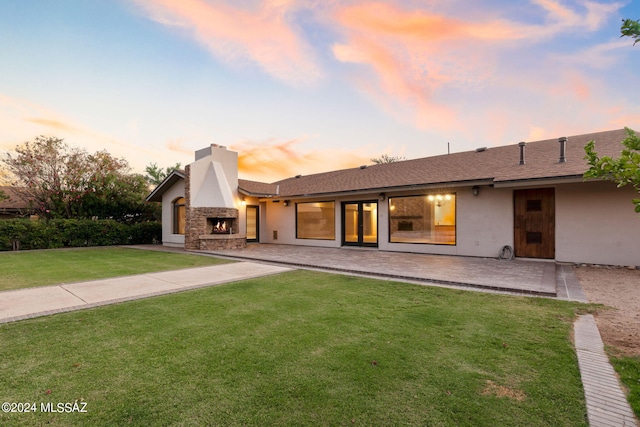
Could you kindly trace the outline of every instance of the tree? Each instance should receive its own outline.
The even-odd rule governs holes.
[[[120,221],[137,222],[144,220],[155,220],[160,218],[159,205],[146,203],[145,198],[148,192],[148,185],[144,175],[131,173],[127,160],[115,158],[105,151],[101,151],[87,156],[87,160],[94,170],[86,188],[86,193],[82,199],[81,211],[82,215],[87,217],[112,218]]]
[[[61,138],[40,136],[17,147],[14,154],[8,153],[0,158],[14,179],[14,185],[24,188],[28,199],[33,201],[33,207],[43,218],[111,218],[119,220],[135,221],[158,218],[157,206],[145,203],[144,199],[147,192],[146,182],[142,175],[132,174],[126,160],[115,158],[105,151],[89,154],[85,150],[67,145]]]
[[[380,157],[376,158],[371,158],[370,160],[375,164],[383,164],[396,162],[406,160],[406,158],[402,156],[390,156],[386,154],[382,154]]]
[[[634,45],[640,41],[640,20],[624,19],[621,28],[621,37],[626,37],[624,36],[630,37],[634,39]]]
[[[585,172],[584,176],[587,180],[597,178],[609,180],[617,183],[618,187],[622,187],[629,184],[633,186],[636,191],[640,194],[640,136],[636,135],[634,131],[625,127],[628,135],[622,142],[622,146],[626,147],[622,150],[620,158],[615,159],[608,156],[604,156],[600,157],[595,150],[595,141],[590,141],[585,147],[586,154],[585,158],[590,166],[589,170]],[[640,213],[640,198],[631,200],[635,205],[635,211]]]
[[[8,175],[6,171],[2,168],[0,168],[0,186],[4,186],[8,183],[7,176]],[[0,203],[4,200],[9,198],[0,188]]]
[[[152,163],[147,165],[145,169],[145,178],[149,184],[155,187],[159,185],[169,174],[175,170],[181,170],[181,163],[177,163],[172,167],[168,167],[164,169],[160,168],[156,163]]]

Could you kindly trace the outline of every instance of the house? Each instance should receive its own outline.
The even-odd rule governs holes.
[[[32,210],[29,199],[25,195],[25,189],[9,186],[0,186],[0,195],[4,194],[7,198],[0,198],[0,219],[8,219],[26,216],[32,212]]]
[[[238,179],[238,154],[216,144],[195,152],[195,160],[182,171],[174,171],[146,199],[163,203],[163,244],[185,246],[189,250],[211,250],[243,247],[249,242],[335,247],[356,246],[388,251],[484,257],[513,253],[517,257],[555,260],[560,262],[640,265],[640,218],[634,211],[631,199],[638,196],[631,187],[617,188],[613,182],[582,179],[587,168],[584,147],[590,140],[596,140],[596,150],[602,155],[618,156],[627,133],[623,129],[564,138],[477,149],[471,151],[294,177],[269,184]]]

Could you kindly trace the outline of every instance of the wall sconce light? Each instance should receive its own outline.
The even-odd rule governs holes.
[[[379,195],[379,199],[380,201],[384,201],[386,197],[386,194],[384,193],[380,193]]]
[[[474,196],[478,196],[479,194],[479,187],[477,186],[473,186],[472,188],[472,192]]]
[[[283,204],[285,207],[289,206],[290,202],[289,200],[284,200]]]
[[[247,203],[245,199],[243,199],[245,198],[241,199],[241,204],[242,206],[246,206]]]

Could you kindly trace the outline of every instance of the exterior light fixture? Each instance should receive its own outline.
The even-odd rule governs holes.
[[[478,196],[479,194],[479,187],[477,186],[473,186],[472,188],[472,192],[474,196]]]
[[[284,200],[283,204],[285,207],[289,206],[290,202],[290,200]]]
[[[386,197],[386,194],[384,193],[380,193],[379,195],[379,199],[380,201],[384,201]]]

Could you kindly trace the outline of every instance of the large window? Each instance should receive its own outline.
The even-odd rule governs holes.
[[[185,198],[181,197],[174,200],[173,205],[173,234],[180,234],[184,235],[186,226],[186,217]]]
[[[314,202],[310,203],[296,203],[296,237],[299,239],[312,239],[335,240],[335,209],[334,202]]]
[[[456,195],[449,193],[440,193],[427,195],[389,198],[390,220],[390,242],[409,243],[444,244],[456,245]]]

